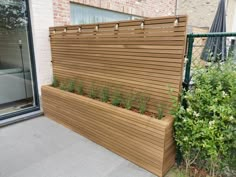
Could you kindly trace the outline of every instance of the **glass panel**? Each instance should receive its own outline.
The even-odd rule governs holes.
[[[0,0],[0,65],[0,116],[4,114],[11,113],[20,110],[29,108],[35,105],[33,94],[33,88],[32,73],[29,48],[28,37],[28,23],[26,3],[25,0]]]
[[[124,20],[130,20],[138,18],[140,18],[140,17],[122,13],[111,11],[103,9],[96,8],[78,4],[72,3],[71,4],[71,8],[70,14],[71,12],[71,23],[74,24],[87,24],[103,22],[108,22]]]

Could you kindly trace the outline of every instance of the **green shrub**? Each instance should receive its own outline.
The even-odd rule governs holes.
[[[126,109],[130,110],[132,107],[136,97],[135,96],[134,94],[130,93],[130,94],[126,96],[123,100],[123,105],[124,105]]]
[[[80,81],[77,87],[77,91],[79,95],[83,95],[84,94],[84,90],[83,83],[84,82]]]
[[[54,87],[59,87],[59,81],[57,77],[55,76],[53,76],[53,80],[52,85]]]
[[[112,100],[112,105],[116,106],[120,106],[120,105],[122,101],[122,96],[120,92],[121,91],[116,90],[114,93]]]
[[[101,90],[100,97],[102,102],[107,102],[109,99],[109,89],[107,87],[103,87]]]
[[[139,111],[142,115],[143,114],[145,113],[147,109],[147,105],[150,99],[151,98],[143,95],[144,94],[140,94],[137,96],[137,100]]]
[[[97,98],[97,90],[95,88],[94,84],[92,83],[90,87],[88,96],[93,99]]]
[[[180,104],[178,104],[174,112],[175,120],[174,126],[175,132],[175,139],[184,159],[186,167],[186,172],[188,172],[189,167],[193,164],[206,169],[211,176],[221,175],[225,175],[225,169],[231,168],[231,162],[235,161],[235,156],[232,156],[232,152],[235,152],[236,146],[236,65],[229,61],[223,64],[213,63],[206,69],[204,68],[199,68],[195,73],[193,79],[195,86],[192,90],[185,92],[182,97],[188,105],[186,109]]]
[[[166,106],[163,104],[158,104],[157,107],[157,116],[156,116],[159,120],[162,119],[165,115],[164,116],[164,111]]]

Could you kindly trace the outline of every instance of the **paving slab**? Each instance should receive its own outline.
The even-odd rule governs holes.
[[[74,132],[51,120],[43,116],[36,118],[8,126],[4,127],[0,129],[0,177],[156,177],[153,174],[141,168],[112,152]]]

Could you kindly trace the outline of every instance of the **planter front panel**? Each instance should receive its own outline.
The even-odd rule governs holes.
[[[68,127],[93,141],[118,154],[127,159],[161,177],[174,163],[175,159],[175,148],[172,137],[172,124],[173,122],[171,118],[167,118],[163,120],[158,120],[142,115],[95,100],[47,86],[42,87],[43,108],[46,116]]]

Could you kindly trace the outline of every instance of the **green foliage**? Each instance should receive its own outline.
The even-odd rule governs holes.
[[[53,76],[53,80],[52,85],[54,87],[59,87],[60,84],[58,78],[55,76]]]
[[[89,90],[89,94],[88,94],[90,98],[94,99],[97,98],[97,90],[95,88],[94,83],[92,83]]]
[[[0,6],[0,14],[1,18],[0,19],[0,28],[4,28],[8,30],[12,30],[18,28],[23,27],[27,25],[27,17],[25,16],[26,10],[26,6],[24,1],[20,1],[16,3],[10,3],[6,1],[6,2],[1,1]]]
[[[72,92],[76,91],[75,90],[75,83],[77,83],[73,80],[69,80],[67,84],[67,91]]]
[[[122,101],[122,96],[120,92],[121,91],[116,90],[114,93],[112,100],[112,105],[116,106],[120,106],[120,105]]]
[[[190,177],[184,173],[186,172],[181,168],[179,168],[173,167],[166,176],[167,177]]]
[[[230,162],[235,161],[235,156],[232,156],[232,152],[235,152],[236,146],[236,65],[229,61],[223,64],[213,63],[206,69],[200,67],[193,77],[195,84],[195,88],[184,93],[182,97],[187,102],[187,110],[179,104],[174,112],[175,120],[174,126],[175,130],[175,139],[184,157],[187,172],[189,168],[194,162],[198,166],[202,166],[208,171],[211,176],[215,176],[224,173],[225,169],[231,167]]]
[[[83,95],[84,94],[84,90],[83,83],[84,82],[80,81],[78,86],[77,87],[77,91],[79,95]]]
[[[147,105],[150,99],[151,98],[143,95],[144,94],[140,94],[137,96],[137,100],[139,111],[142,115],[143,114],[145,113],[147,109]]]
[[[67,82],[62,82],[59,84],[59,88],[62,90],[70,92],[74,92],[75,90],[75,81],[74,80],[70,80]]]
[[[102,102],[107,102],[109,99],[109,89],[107,87],[103,87],[101,90],[100,97]]]
[[[159,120],[163,118],[165,115],[164,116],[165,105],[163,104],[158,104],[157,107],[157,117]]]
[[[65,83],[61,82],[59,88],[62,90],[67,91],[67,85]]]
[[[126,109],[130,110],[131,109],[136,98],[134,94],[131,93],[125,97],[123,101],[123,105],[124,105]]]

